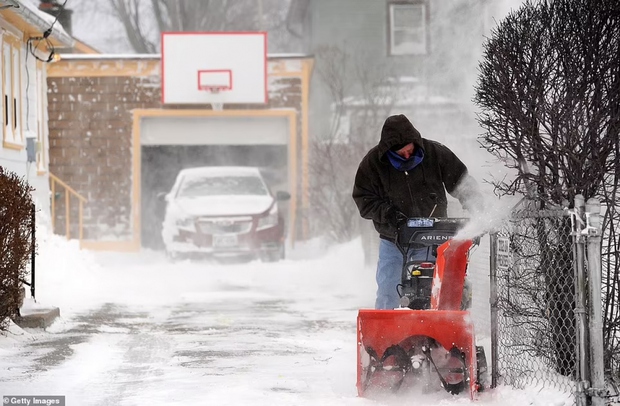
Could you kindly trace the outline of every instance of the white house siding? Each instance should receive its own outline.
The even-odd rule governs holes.
[[[20,42],[19,51],[19,74],[20,130],[20,135],[13,140],[12,144],[21,144],[21,147],[7,147],[5,143],[4,132],[2,132],[3,141],[0,145],[0,165],[7,170],[15,173],[26,180],[34,189],[33,196],[38,213],[37,220],[43,226],[50,223],[50,197],[49,178],[47,170],[47,114],[45,110],[46,106],[46,87],[44,66],[36,61],[33,55],[28,53],[24,42]],[[24,33],[0,18],[0,28],[2,32],[0,39],[1,44],[9,37],[23,39]],[[26,138],[31,137],[36,138],[39,152],[38,157],[43,165],[38,166],[37,162],[27,163]],[[7,81],[2,81],[2,121],[4,129],[4,93],[7,88]],[[2,58],[2,76],[5,69],[9,69]]]

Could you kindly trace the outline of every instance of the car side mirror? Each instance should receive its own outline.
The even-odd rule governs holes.
[[[169,195],[167,193],[163,192],[160,192],[156,194],[157,198],[157,199],[161,201],[165,201],[168,202],[169,200]]]
[[[291,196],[288,192],[282,191],[277,191],[276,194],[276,200],[280,201],[284,201],[289,200]]]

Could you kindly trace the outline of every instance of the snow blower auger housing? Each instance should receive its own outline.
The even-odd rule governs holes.
[[[486,360],[483,348],[475,345],[474,328],[469,312],[463,308],[467,301],[462,301],[470,250],[475,243],[471,240],[453,240],[454,235],[467,223],[468,219],[428,218],[411,218],[399,229],[396,244],[403,254],[402,281],[397,288],[401,299],[399,308],[393,310],[359,309],[357,321],[357,386],[359,396],[369,397],[386,392],[398,392],[410,387],[420,387],[424,390],[431,390],[440,387],[455,395],[468,389],[471,399],[475,400],[482,387],[482,377],[486,372]]]

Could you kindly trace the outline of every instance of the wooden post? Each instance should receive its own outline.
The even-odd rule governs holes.
[[[66,236],[68,241],[70,238],[70,200],[69,191],[66,187],[65,190],[65,201],[66,209],[65,207],[66,217],[65,221],[66,225]]]
[[[51,182],[51,215],[52,233],[56,232],[55,231],[55,189],[56,183],[54,179],[52,177]]]
[[[83,236],[83,203],[80,199],[79,201],[79,239],[80,247],[82,242]]]

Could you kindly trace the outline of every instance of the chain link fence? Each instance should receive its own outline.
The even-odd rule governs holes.
[[[527,386],[550,386],[571,394],[576,388],[573,378],[576,364],[574,310],[574,271],[573,266],[570,218],[563,212],[534,213],[521,211],[490,239],[495,247],[496,266],[497,312],[497,373],[500,383],[519,388]]]
[[[602,355],[592,350],[601,347],[599,327],[592,324],[600,322],[600,297],[595,294],[600,288],[600,255],[595,248],[600,246],[599,228],[590,225],[591,214],[579,210],[539,211],[525,207],[515,212],[502,228],[491,235],[491,302],[493,385],[502,384],[520,388],[535,386],[553,389],[566,394],[566,399],[578,405],[590,404],[589,398],[600,400],[603,396],[597,370]],[[576,207],[583,207],[583,197],[580,204],[576,201]],[[588,246],[587,256],[585,250],[586,242]]]

